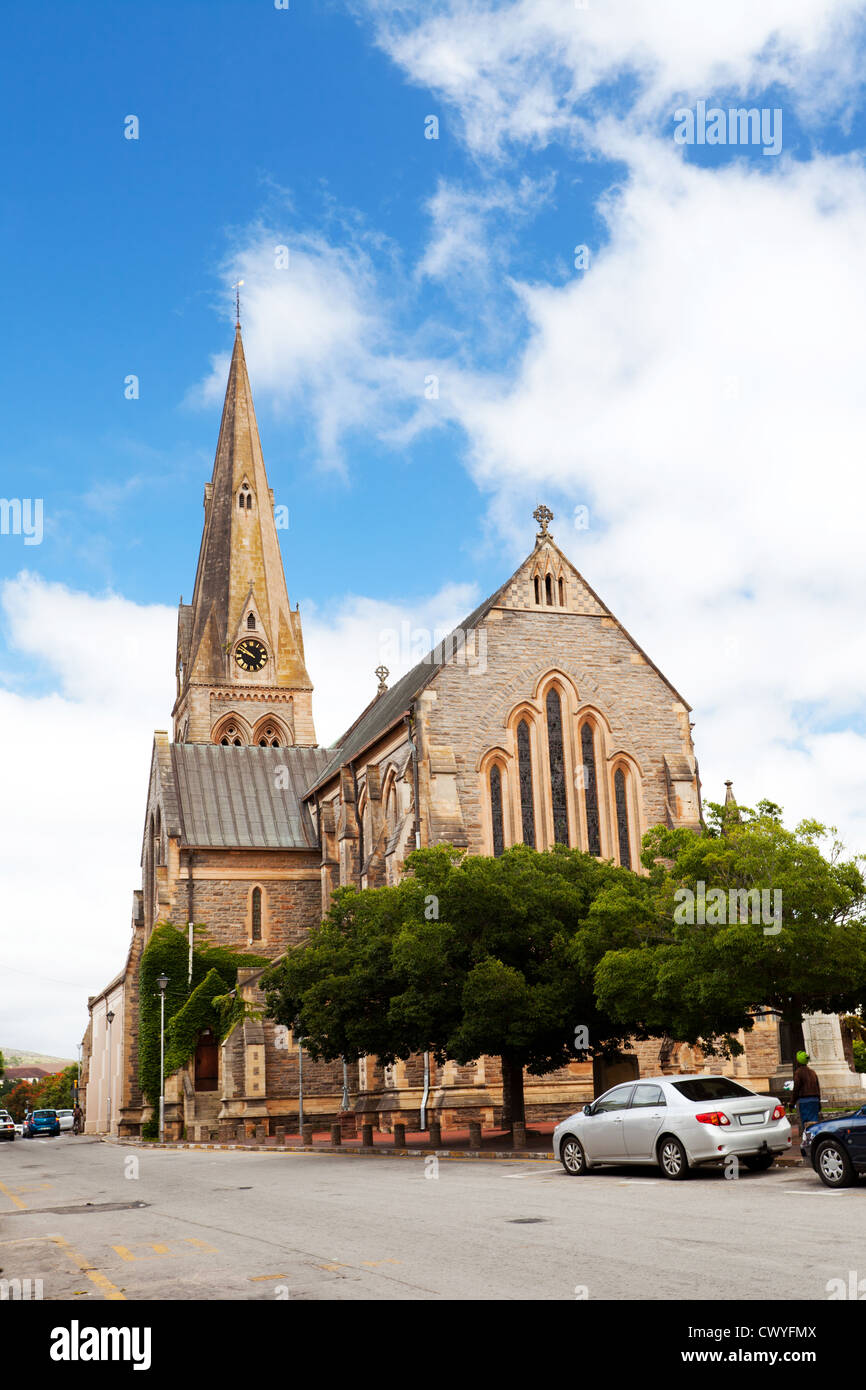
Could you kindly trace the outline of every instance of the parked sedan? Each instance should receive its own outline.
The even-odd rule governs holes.
[[[866,1171],[866,1106],[858,1110],[809,1125],[804,1131],[801,1141],[801,1152],[805,1160],[810,1163],[822,1181],[830,1188],[841,1188],[853,1184],[859,1174]]]
[[[761,1096],[728,1076],[656,1076],[618,1085],[555,1127],[553,1139],[554,1154],[570,1175],[580,1175],[601,1164],[657,1164],[665,1177],[676,1180],[687,1177],[692,1167],[721,1161],[733,1156],[751,1170],[766,1170],[791,1144],[791,1131],[783,1105],[772,1096]]]
[[[56,1113],[60,1124],[61,1131],[71,1131],[74,1123],[74,1111],[71,1109],[57,1109]]]
[[[16,1127],[14,1122],[9,1114],[4,1112],[0,1114],[0,1139],[14,1141],[16,1134]]]

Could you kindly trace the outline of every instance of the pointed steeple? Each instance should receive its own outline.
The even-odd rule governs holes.
[[[178,630],[178,699],[175,709],[175,738],[198,742],[215,738],[226,713],[238,714],[233,724],[244,742],[252,739],[262,716],[270,712],[295,743],[315,744],[310,696],[313,688],[305,666],[300,614],[290,606],[277,534],[272,494],[265,469],[239,323],[236,330],[212,478],[205,488],[205,517],[192,603],[180,606]]]

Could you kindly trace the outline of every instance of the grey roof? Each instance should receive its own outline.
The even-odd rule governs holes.
[[[320,776],[332,753],[322,748],[231,746],[188,743],[171,745],[172,772],[180,809],[183,844],[195,847],[314,849],[319,842],[308,810],[302,799],[305,789]]]
[[[469,615],[443,642],[439,643],[414,667],[385,692],[378,696],[374,700],[329,752],[328,764],[309,788],[310,793],[334,776],[343,765],[349,762],[400,719],[415,699],[445,664],[449,654],[455,650],[454,643],[471,631],[487,615],[511,580],[511,578]]]

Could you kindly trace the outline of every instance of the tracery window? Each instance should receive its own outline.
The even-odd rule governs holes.
[[[631,869],[631,858],[626,781],[626,777],[622,768],[618,768],[615,773],[614,780],[616,814],[620,864],[625,867]]]
[[[502,779],[500,767],[495,764],[490,768],[489,780],[492,832],[493,853],[496,858],[502,854],[505,846],[504,837],[503,802],[502,795]]]
[[[242,741],[238,729],[232,723],[224,729],[220,742],[222,746],[242,746]]]
[[[262,893],[260,888],[255,887],[252,893],[251,912],[252,930],[251,934],[253,940],[261,940],[262,934]]]
[[[594,733],[592,724],[587,720],[581,727],[581,747],[583,762],[584,786],[584,797],[587,827],[588,853],[595,855],[601,855],[599,808],[596,766]]]
[[[557,690],[553,688],[548,692],[546,703],[551,795],[555,843],[570,844],[569,833],[561,700]]]
[[[280,747],[280,737],[279,732],[275,727],[268,725],[261,732],[258,742],[260,747]]]
[[[526,720],[521,720],[517,730],[518,770],[523,837],[523,842],[534,848],[536,843],[534,816],[532,765],[529,728]]]

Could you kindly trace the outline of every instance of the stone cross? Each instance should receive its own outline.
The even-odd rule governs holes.
[[[383,693],[387,690],[386,679],[389,674],[389,670],[385,665],[381,665],[376,668],[375,673],[379,681],[377,693]]]
[[[541,528],[537,534],[537,539],[541,540],[551,538],[548,529],[549,524],[554,518],[554,514],[546,505],[542,504],[534,511],[533,516]]]

